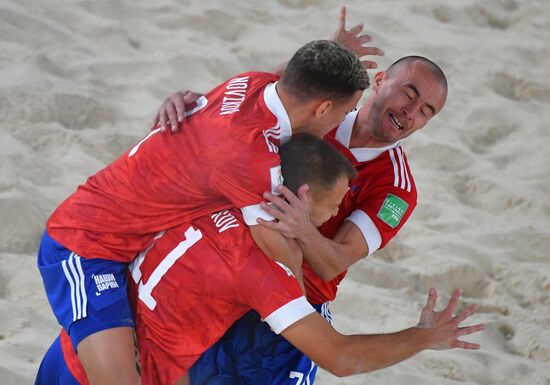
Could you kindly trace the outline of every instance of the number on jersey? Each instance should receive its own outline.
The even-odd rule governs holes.
[[[185,239],[167,254],[150,276],[146,283],[143,282],[141,275],[140,267],[149,250],[151,249],[152,245],[144,252],[140,254],[130,268],[132,272],[132,276],[138,285],[138,298],[143,301],[150,310],[154,310],[158,303],[152,295],[153,290],[172,266],[195,244],[202,238],[202,232],[190,226],[185,232]],[[163,236],[165,232],[161,232],[155,239],[155,241]]]

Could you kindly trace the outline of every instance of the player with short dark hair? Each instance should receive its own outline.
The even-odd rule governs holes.
[[[328,60],[345,73],[354,72],[364,80],[351,88],[344,100],[338,100],[345,92],[331,79],[335,72],[327,64],[326,85],[319,88],[325,91],[334,88],[336,97],[328,97],[323,93],[314,94],[306,101],[279,86],[279,75],[257,72],[248,72],[231,78],[200,98],[188,113],[187,129],[168,139],[154,131],[102,170],[92,176],[55,210],[49,219],[39,250],[38,264],[50,304],[58,321],[67,332],[87,372],[92,385],[124,384],[135,385],[139,380],[133,361],[133,322],[126,291],[126,266],[141,252],[149,247],[159,232],[213,212],[234,207],[241,210],[255,240],[266,254],[284,261],[291,268],[300,269],[301,258],[292,251],[283,237],[275,231],[257,225],[256,218],[273,219],[261,209],[262,193],[267,190],[274,192],[280,183],[280,162],[276,148],[294,133],[304,132],[322,136],[354,107],[362,93],[362,87],[368,85],[366,71],[358,71],[361,62],[350,51],[337,45],[313,42],[306,45],[310,50],[322,49],[321,61]],[[321,76],[314,80],[323,84],[325,77]]]

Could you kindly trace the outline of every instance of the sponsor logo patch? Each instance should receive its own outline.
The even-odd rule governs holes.
[[[409,206],[406,202],[397,196],[392,194],[388,194],[383,203],[377,215],[377,217],[392,228],[396,228],[399,224],[402,218],[406,212]]]
[[[280,195],[279,191],[277,189],[278,186],[283,184],[283,178],[281,170],[281,166],[278,166],[270,168],[271,186],[271,193],[274,195]]]
[[[120,288],[113,274],[109,273],[107,274],[96,274],[92,276],[96,285],[96,291],[95,295],[100,296],[104,290]]]

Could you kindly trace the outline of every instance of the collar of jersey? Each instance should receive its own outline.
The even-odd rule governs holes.
[[[401,145],[401,141],[398,141],[388,146],[380,148],[374,148],[362,147],[350,149],[349,147],[353,126],[357,116],[358,112],[360,108],[352,112],[348,113],[345,119],[336,130],[335,139],[351,151],[350,152],[358,162],[366,162],[374,159],[386,151]]]
[[[278,121],[277,126],[281,128],[281,133],[280,142],[283,143],[289,139],[292,135],[292,131],[289,117],[276,91],[276,86],[277,82],[269,84],[265,87],[264,92],[264,100],[266,105],[271,112],[276,116]]]

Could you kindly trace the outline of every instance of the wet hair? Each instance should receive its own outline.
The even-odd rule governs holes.
[[[350,161],[334,147],[318,137],[308,134],[294,134],[289,141],[280,146],[279,150],[279,154],[281,158],[281,167],[284,180],[284,185],[296,194],[300,186],[307,184],[317,193],[322,193],[322,191],[331,189],[342,176],[352,179],[356,176],[356,171]]]
[[[402,58],[394,62],[385,72],[391,76],[395,71],[401,67],[406,64],[410,64],[414,62],[420,62],[426,65],[444,88],[448,90],[448,85],[446,77],[443,71],[437,64],[430,60],[422,56],[411,55]]]
[[[299,49],[290,60],[280,81],[281,86],[297,97],[303,100],[324,99],[340,103],[349,100],[356,91],[368,88],[370,84],[369,78],[366,70],[355,54],[338,44],[328,40],[317,40],[308,43]]]

